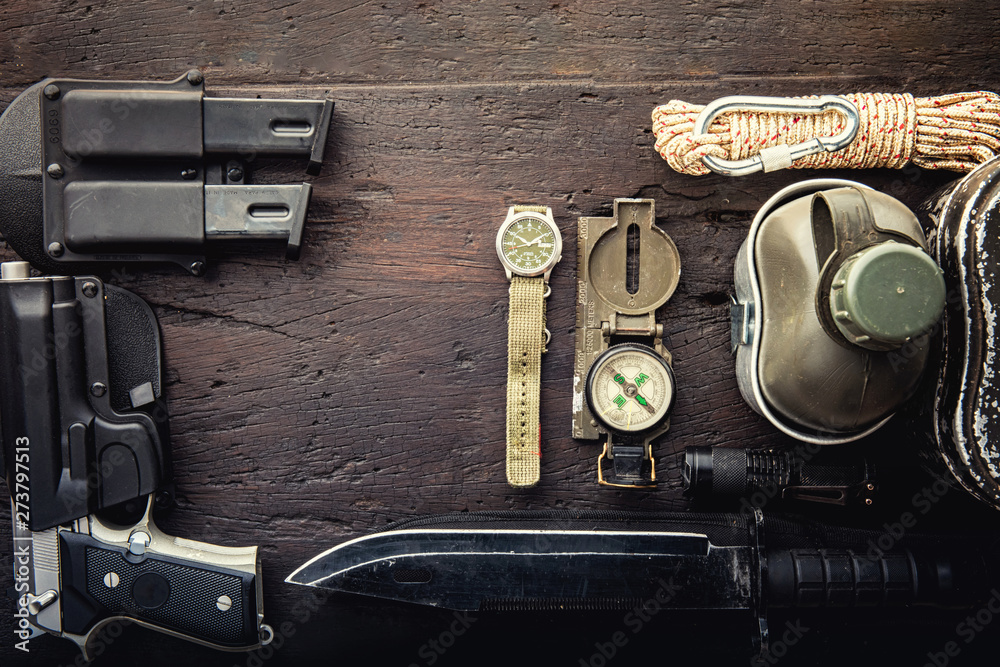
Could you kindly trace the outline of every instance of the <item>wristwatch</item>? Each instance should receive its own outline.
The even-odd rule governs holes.
[[[510,207],[496,238],[496,250],[510,283],[510,299],[508,337],[508,372],[506,426],[506,471],[508,483],[514,487],[532,487],[540,480],[540,431],[539,418],[541,356],[551,336],[545,325],[545,300],[551,292],[548,283],[553,268],[562,258],[562,238],[549,207],[516,205]]]

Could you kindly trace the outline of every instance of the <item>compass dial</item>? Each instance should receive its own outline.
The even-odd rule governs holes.
[[[528,216],[516,218],[501,230],[498,246],[498,251],[514,273],[528,276],[541,274],[557,260],[556,254],[559,244],[556,236],[558,232],[547,222],[539,217]]]
[[[644,345],[626,344],[611,347],[594,361],[587,378],[586,395],[592,414],[606,427],[617,432],[641,432],[657,426],[662,423],[672,406],[675,389],[672,371],[666,361],[652,349]]]

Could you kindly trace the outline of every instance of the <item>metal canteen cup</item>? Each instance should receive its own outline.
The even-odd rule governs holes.
[[[819,444],[848,443],[875,432],[915,392],[928,357],[930,331],[939,318],[946,297],[941,271],[927,253],[927,243],[917,218],[897,200],[859,184],[841,179],[816,179],[796,184],[779,191],[759,210],[734,265],[736,295],[732,309],[732,339],[740,391],[751,407],[784,433],[803,441]]]

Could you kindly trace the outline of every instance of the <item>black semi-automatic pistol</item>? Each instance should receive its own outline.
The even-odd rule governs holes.
[[[102,262],[166,262],[178,264],[197,276],[204,271],[206,244],[213,240],[244,239],[287,239],[287,256],[298,258],[311,191],[309,183],[248,185],[250,163],[258,157],[308,156],[307,173],[319,174],[333,111],[333,101],[211,97],[204,95],[204,76],[196,69],[171,82],[97,81],[49,78],[25,90],[0,116],[0,230],[8,244],[38,269],[49,274],[80,273],[98,269]]]
[[[0,456],[12,502],[19,647],[43,631],[75,641],[89,661],[99,632],[113,622],[133,622],[172,635],[225,650],[253,650],[274,636],[263,622],[262,591],[257,547],[223,547],[168,536],[156,529],[151,516],[155,495],[169,478],[167,415],[162,401],[160,336],[156,318],[147,304],[131,292],[104,284],[95,277],[31,277],[28,262],[7,262],[0,276]]]

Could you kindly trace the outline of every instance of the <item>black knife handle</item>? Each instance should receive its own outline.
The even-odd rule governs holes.
[[[956,563],[954,559],[905,549],[887,552],[873,548],[867,552],[847,550],[821,549],[778,550],[767,554],[767,598],[770,606],[784,608],[837,607],[898,607],[913,604],[944,606],[967,604],[977,587],[966,585],[980,576],[982,568],[975,562]]]

